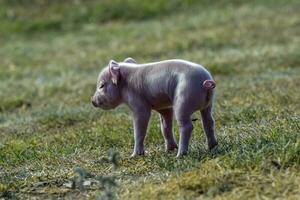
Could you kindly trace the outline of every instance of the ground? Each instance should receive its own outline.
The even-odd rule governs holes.
[[[298,0],[232,1],[157,1],[117,0],[91,1],[1,0],[0,6],[0,199],[19,198],[51,199],[55,198],[82,199],[112,198],[108,194],[120,199],[300,199],[300,193],[300,12],[300,4]],[[184,59],[199,63],[211,71],[217,84],[214,111],[219,147],[212,152],[208,151],[200,120],[195,121],[189,156],[177,160],[174,154],[165,153],[157,114],[153,113],[146,141],[147,156],[129,160],[133,147],[133,129],[129,110],[125,105],[111,111],[102,111],[91,106],[90,98],[94,91],[98,72],[112,59],[119,61],[131,56],[141,63],[176,58]],[[105,188],[101,183],[89,184],[87,180],[94,180],[104,176],[113,179],[118,185]],[[118,152],[118,167],[114,170],[111,163],[105,161],[109,150]],[[73,182],[88,183],[83,188],[76,185],[72,188],[65,185]],[[90,176],[82,175],[81,171],[88,172]],[[192,117],[200,119],[199,112]],[[178,139],[178,129],[176,125],[175,130]]]

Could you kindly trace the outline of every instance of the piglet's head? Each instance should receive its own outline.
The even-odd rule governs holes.
[[[116,107],[121,103],[121,99],[120,72],[120,64],[113,60],[111,60],[108,66],[101,71],[98,77],[96,90],[92,98],[91,97],[92,104],[96,107],[98,107],[106,110],[115,108]]]

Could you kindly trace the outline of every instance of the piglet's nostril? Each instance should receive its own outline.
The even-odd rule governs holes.
[[[91,101],[93,105],[93,106],[97,107],[97,105],[96,101],[92,98],[91,97]]]

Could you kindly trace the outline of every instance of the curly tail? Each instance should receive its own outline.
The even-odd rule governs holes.
[[[214,94],[213,90],[216,86],[216,85],[215,81],[211,80],[206,80],[203,82],[203,86],[207,91],[207,103],[210,104],[211,104],[211,103],[213,99],[213,92]]]
[[[216,86],[216,85],[215,81],[211,80],[205,80],[203,83],[204,88],[208,90],[214,89]]]

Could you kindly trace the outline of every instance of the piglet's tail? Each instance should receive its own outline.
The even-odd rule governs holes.
[[[203,83],[204,88],[208,90],[211,90],[215,88],[216,86],[216,85],[215,81],[211,80],[205,80]]]
[[[203,82],[203,86],[207,91],[207,103],[210,104],[212,102],[214,94],[213,90],[216,86],[216,85],[215,81],[211,80],[206,80]]]

